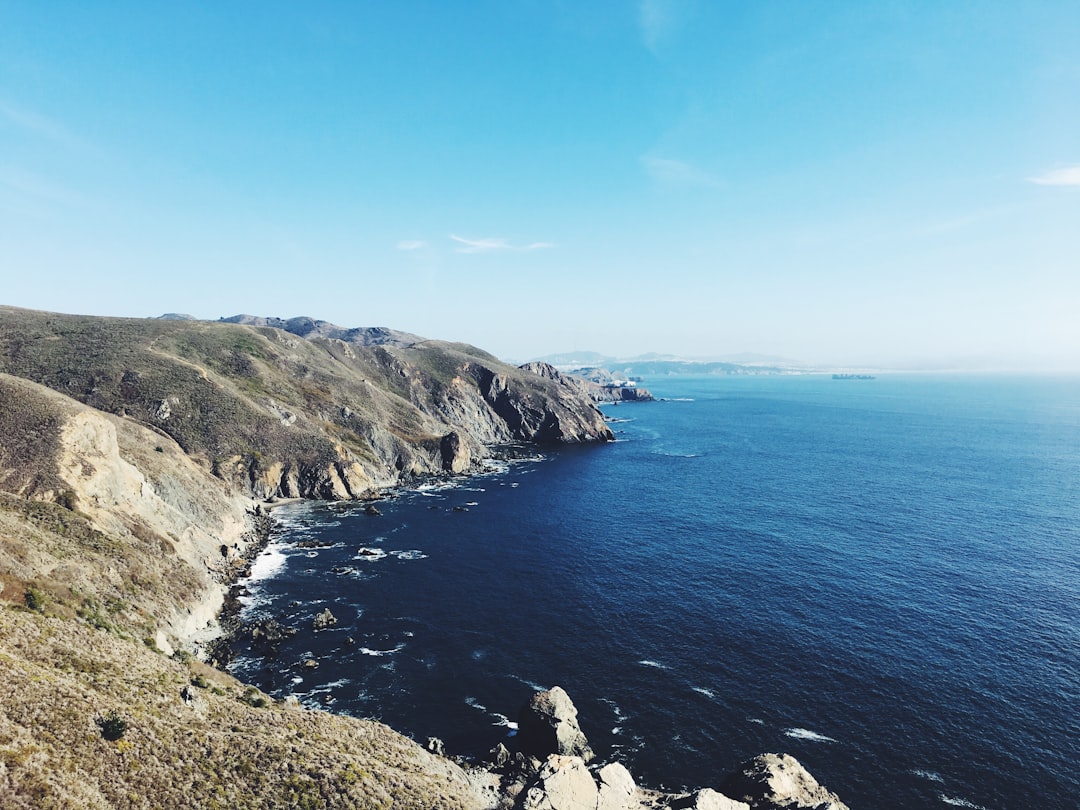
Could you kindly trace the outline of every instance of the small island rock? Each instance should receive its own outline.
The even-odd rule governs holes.
[[[753,758],[743,763],[737,772],[730,775],[720,787],[722,793],[749,804],[751,810],[849,810],[838,797],[823,786],[793,757],[787,754],[766,753]]]
[[[594,754],[577,721],[577,710],[568,695],[561,687],[555,686],[550,690],[535,693],[528,704],[520,710],[518,739],[521,750],[525,753],[542,759],[551,754],[580,757],[584,762],[590,761]]]

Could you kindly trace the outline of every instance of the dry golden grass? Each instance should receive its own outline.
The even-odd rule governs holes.
[[[384,807],[465,808],[480,804],[460,770],[381,724],[275,704],[220,672],[200,664],[169,659],[138,642],[122,639],[75,620],[48,617],[9,605],[0,611],[0,808],[89,807],[141,808]],[[127,723],[121,738],[106,740],[98,721],[112,713]],[[180,690],[194,682],[195,699],[190,705],[182,699]]]

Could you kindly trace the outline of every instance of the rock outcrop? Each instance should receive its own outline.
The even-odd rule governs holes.
[[[823,786],[792,756],[785,754],[766,753],[753,758],[745,762],[722,783],[721,789],[724,793],[749,804],[751,810],[849,810],[838,797]]]
[[[596,783],[580,757],[552,754],[542,765],[532,786],[527,789],[521,804],[522,810],[596,810],[599,797],[599,791]]]
[[[523,753],[541,759],[553,754],[578,757],[587,762],[593,758],[594,754],[577,721],[577,710],[567,694],[561,687],[556,686],[549,690],[535,693],[529,702],[519,713],[518,745]]]
[[[183,320],[96,318],[0,308],[0,371],[30,379],[100,411],[132,419],[174,442],[189,458],[241,493],[261,499],[284,497],[352,499],[423,476],[464,474],[479,470],[498,447],[517,442],[549,444],[611,441],[613,436],[591,399],[570,383],[508,365],[472,346],[428,340],[382,328],[347,330],[307,318],[280,320],[242,316],[229,323]]]
[[[577,722],[577,710],[563,688],[555,687],[535,693],[519,714],[519,733],[514,740],[518,750],[514,754],[501,744],[492,752],[493,768],[505,804],[511,803],[520,810],[654,810],[659,807],[674,810],[848,810],[838,797],[820,785],[798,761],[786,754],[764,754],[744,763],[716,789],[705,787],[689,793],[668,793],[640,788],[623,764],[614,761],[592,771],[585,764],[594,754]]]

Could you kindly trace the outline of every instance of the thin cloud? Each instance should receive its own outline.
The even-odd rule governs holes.
[[[71,149],[89,153],[99,151],[88,142],[70,132],[63,126],[57,122],[33,111],[0,100],[0,116],[28,133],[51,142]]]
[[[706,172],[686,162],[674,159],[663,158],[652,156],[642,156],[640,161],[647,174],[657,183],[668,185],[684,185],[714,187],[721,185],[716,179]]]
[[[1062,186],[1080,186],[1080,165],[1075,165],[1070,167],[1066,167],[1050,171],[1035,177],[1028,178],[1029,182],[1041,185]]]
[[[427,247],[427,242],[420,240],[402,240],[397,243],[397,249],[404,251],[414,251]]]
[[[646,47],[653,52],[681,25],[688,15],[687,4],[684,0],[641,0],[638,9],[638,21],[642,39]]]
[[[553,243],[543,242],[534,242],[524,246],[517,246],[513,245],[503,238],[492,238],[470,239],[450,233],[450,238],[462,246],[454,249],[456,253],[473,254],[509,251],[529,251],[554,247]]]

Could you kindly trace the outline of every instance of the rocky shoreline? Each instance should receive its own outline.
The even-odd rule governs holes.
[[[600,764],[578,722],[576,708],[563,688],[557,687],[535,693],[518,714],[518,734],[511,740],[512,748],[500,743],[490,753],[490,761],[480,766],[466,766],[468,777],[493,808],[525,810],[711,810],[848,810],[847,805],[821,784],[793,757],[786,754],[765,753],[746,761],[718,782],[718,788],[704,787],[690,792],[670,793],[638,786],[629,770],[617,760]],[[442,755],[442,742],[430,738],[427,748]]]
[[[849,810],[840,798],[820,784],[792,755],[767,752],[746,761],[718,781],[715,787],[707,786],[688,792],[668,792],[640,786],[623,763],[598,758],[578,722],[578,712],[568,694],[559,686],[535,693],[518,714],[517,733],[491,750],[485,760],[478,762],[454,754],[437,738],[428,738],[425,748],[460,769],[485,808],[503,810],[725,810]],[[241,644],[260,646],[269,658],[276,654],[276,643],[299,632],[270,618],[248,625],[241,622],[242,598],[247,592],[244,582],[251,573],[251,564],[280,530],[271,510],[282,503],[258,504],[250,512],[254,525],[252,542],[232,562],[233,579],[219,617],[219,635],[195,651],[214,667],[224,670]],[[337,623],[328,610],[325,623]],[[295,705],[295,697],[284,701]]]

